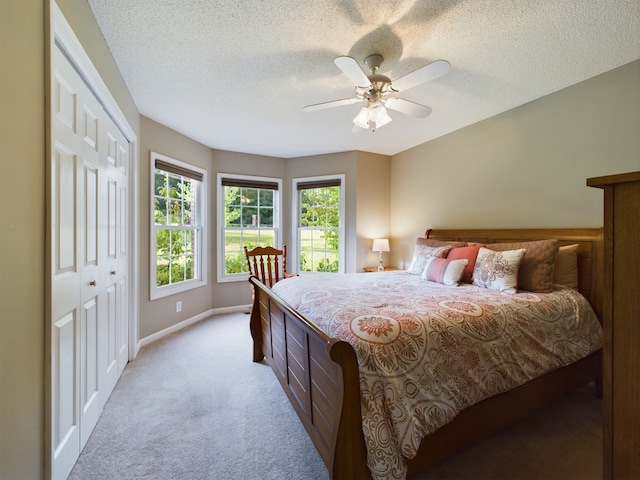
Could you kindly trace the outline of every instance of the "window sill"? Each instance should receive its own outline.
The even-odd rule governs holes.
[[[174,285],[161,287],[157,287],[151,290],[150,295],[150,300],[154,300],[162,298],[184,292],[194,289],[206,286],[207,282],[203,280],[194,280],[190,281],[181,283]]]

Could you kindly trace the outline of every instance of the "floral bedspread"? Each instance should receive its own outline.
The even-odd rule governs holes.
[[[406,460],[415,457],[422,438],[452,420],[461,410],[484,399],[511,389],[545,373],[583,358],[602,346],[602,328],[586,299],[572,289],[556,286],[553,292],[546,294],[520,293],[509,295],[470,285],[451,287],[429,282],[403,271],[359,274],[308,274],[284,280],[276,284],[272,290],[330,335],[347,341],[354,346],[359,362],[363,429],[368,451],[367,462],[374,479],[402,479],[406,477]]]

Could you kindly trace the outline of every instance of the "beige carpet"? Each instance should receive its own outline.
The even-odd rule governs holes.
[[[143,348],[138,357],[128,365],[106,406],[103,414],[70,476],[71,480],[112,479],[319,480],[328,480],[327,471],[269,367],[264,364],[251,362],[251,342],[247,315],[239,313],[213,317]],[[557,480],[598,480],[602,478],[602,438],[601,401],[593,396],[591,387],[585,387],[539,413],[438,464],[415,478],[424,479],[514,480],[518,479]]]

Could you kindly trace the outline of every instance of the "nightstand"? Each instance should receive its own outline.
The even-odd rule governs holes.
[[[364,271],[367,272],[376,272],[378,271],[378,267],[376,266],[374,267],[364,267]],[[385,266],[384,271],[394,271],[399,270],[399,269],[395,267],[391,267]]]

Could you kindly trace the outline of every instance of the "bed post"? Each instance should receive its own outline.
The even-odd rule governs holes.
[[[340,342],[333,345],[330,354],[332,359],[341,366],[342,372],[343,395],[342,412],[336,437],[331,476],[331,480],[371,480],[371,474],[366,462],[367,455],[366,446],[362,429],[361,403],[360,399],[359,374],[355,352],[351,346],[345,342]]]
[[[253,294],[253,304],[250,313],[250,331],[253,341],[253,362],[259,362],[263,360],[264,356],[262,345],[263,338],[262,325],[260,311],[260,306],[259,295],[255,288],[252,284]],[[252,275],[249,280],[250,282],[252,278],[258,279]]]

